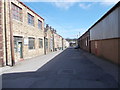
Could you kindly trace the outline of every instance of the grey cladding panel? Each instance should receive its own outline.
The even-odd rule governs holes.
[[[95,40],[104,39],[113,38],[120,37],[118,34],[118,9],[115,10],[106,17],[96,25],[90,30],[90,40]]]

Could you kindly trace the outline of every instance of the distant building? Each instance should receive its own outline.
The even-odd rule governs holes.
[[[17,62],[26,59],[49,53],[50,52],[56,51],[59,50],[63,50],[64,44],[66,42],[62,41],[64,40],[64,38],[55,32],[57,31],[47,25],[44,29],[44,19],[36,13],[23,3],[18,0],[10,0],[10,2],[6,0],[0,0],[0,66],[12,66]]]
[[[46,51],[45,52],[47,53],[55,51],[54,50],[54,33],[55,33],[51,27],[49,25],[48,27],[48,23],[45,28],[45,35],[46,33],[45,38],[46,38],[45,41],[45,49]]]
[[[78,45],[78,43],[77,39],[65,39],[69,42],[69,46],[74,47]]]

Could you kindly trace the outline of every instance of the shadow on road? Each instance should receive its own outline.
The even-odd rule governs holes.
[[[84,51],[71,48],[68,48],[60,54],[52,59],[51,61],[47,63],[42,67],[37,70],[38,71],[32,72],[12,73],[3,74],[2,77],[3,88],[118,88],[118,84],[112,76],[107,73],[101,68],[96,65],[87,58],[84,55]]]

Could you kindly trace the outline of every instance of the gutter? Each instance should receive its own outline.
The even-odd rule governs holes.
[[[4,0],[4,25],[5,37],[5,50],[6,58],[5,56],[6,60],[6,66],[8,66],[8,57],[7,54],[8,56],[7,47],[7,37],[6,24],[6,2],[8,1]]]

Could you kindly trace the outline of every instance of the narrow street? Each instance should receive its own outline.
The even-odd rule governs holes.
[[[2,78],[3,84],[3,88],[118,88],[117,78],[118,76],[116,71],[117,71],[118,67],[111,63],[96,57],[82,50],[75,49],[71,48],[69,48],[67,49],[55,57],[43,66],[36,71],[22,72],[11,73],[7,73],[3,74]],[[31,63],[28,64],[35,62],[31,60]],[[99,65],[102,63],[103,66]],[[23,62],[22,64],[24,64]],[[33,67],[32,65],[31,67]]]

